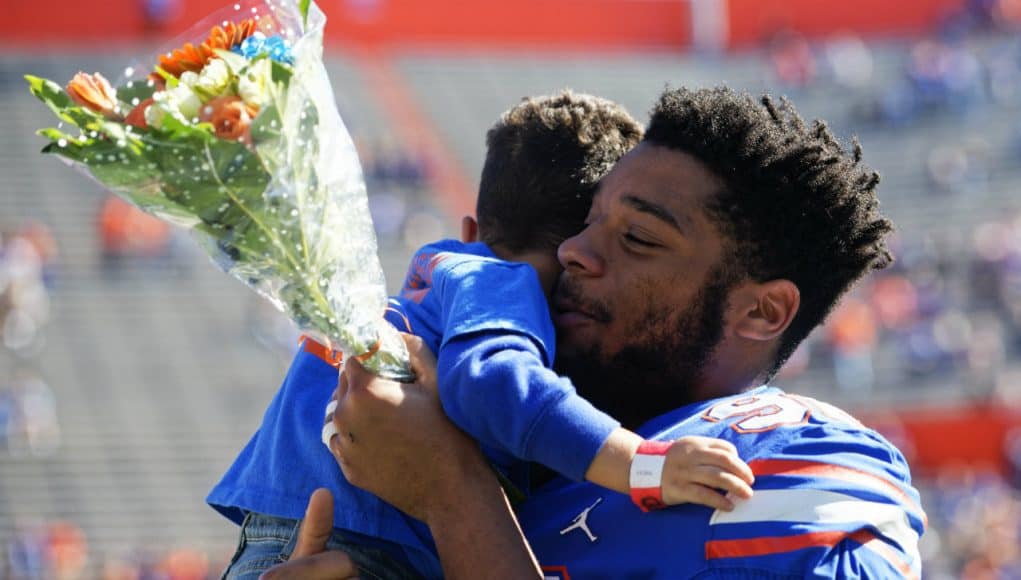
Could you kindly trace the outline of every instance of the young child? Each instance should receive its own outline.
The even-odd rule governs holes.
[[[487,152],[476,212],[480,221],[464,218],[461,242],[449,240],[426,246],[416,253],[400,296],[388,318],[397,327],[420,335],[437,355],[441,401],[451,419],[480,442],[496,468],[520,489],[527,489],[526,462],[535,461],[577,481],[583,478],[618,492],[631,493],[642,509],[683,502],[701,503],[728,510],[732,502],[709,487],[749,498],[752,474],[730,445],[708,438],[682,438],[669,447],[651,446],[631,465],[643,440],[578,395],[569,381],[550,371],[555,355],[555,336],[546,301],[561,270],[555,254],[558,244],[581,229],[598,181],[641,137],[641,128],[619,106],[604,100],[567,92],[551,97],[527,100],[508,111],[487,135]],[[222,483],[210,496],[210,504],[236,519],[234,508],[261,512],[257,521],[247,517],[241,543],[287,535],[301,516],[305,498],[317,487],[330,487],[335,499],[335,547],[348,551],[363,573],[386,577],[409,577],[409,569],[428,578],[442,575],[426,528],[378,499],[349,485],[338,474],[310,479],[283,448],[296,433],[280,433],[282,426],[308,411],[279,393],[253,442],[223,481],[245,481],[247,489]],[[288,487],[289,503],[273,512],[242,505],[256,499],[250,491],[275,485],[281,477],[305,479]],[[330,395],[336,384],[337,374],[296,359],[281,394],[302,376],[306,392],[331,377]],[[242,572],[259,569],[261,549],[242,546],[226,577],[243,577]],[[334,364],[337,358],[309,340],[302,349]],[[287,546],[269,549],[264,556],[278,557],[287,553]],[[320,425],[323,401],[312,424]],[[634,491],[631,477],[645,490]]]

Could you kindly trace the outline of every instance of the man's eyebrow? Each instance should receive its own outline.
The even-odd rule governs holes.
[[[651,215],[683,234],[684,232],[677,217],[663,206],[641,198],[631,194],[627,194],[621,198],[623,203],[640,212]]]

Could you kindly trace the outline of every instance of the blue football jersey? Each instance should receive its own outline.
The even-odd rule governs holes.
[[[892,444],[836,407],[810,398],[787,394],[773,387],[762,387],[742,394],[687,406],[648,422],[638,433],[653,440],[671,440],[691,434],[730,440],[755,473],[754,496],[729,513],[698,505],[684,504],[644,514],[626,496],[589,484],[556,480],[538,491],[519,511],[520,522],[548,578],[578,579],[601,578],[920,578],[918,542],[926,520],[904,458]]]

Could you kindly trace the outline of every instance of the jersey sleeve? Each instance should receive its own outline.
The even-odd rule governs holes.
[[[551,366],[555,355],[555,334],[546,298],[534,269],[526,264],[463,255],[441,254],[441,258],[434,270],[434,282],[441,305],[442,344],[465,335],[492,331],[525,335],[537,345],[543,365]]]
[[[753,498],[738,505],[732,512],[715,512],[710,520],[711,539],[706,545],[706,557],[711,569],[791,570],[813,578],[854,577],[920,577],[921,567],[918,542],[927,522],[902,454],[878,434],[863,428],[811,422],[798,427],[765,432],[747,432],[733,436],[759,438],[759,443],[744,448],[761,450],[746,458],[756,477]]]
[[[560,377],[544,365],[542,352],[536,343],[522,334],[490,331],[458,336],[442,345],[438,358],[438,379],[441,400],[444,410],[453,422],[484,444],[505,451],[522,460],[539,462],[573,480],[580,481],[607,437],[620,423],[598,410],[578,394],[568,379]]]

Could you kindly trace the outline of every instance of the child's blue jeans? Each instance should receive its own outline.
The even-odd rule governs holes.
[[[238,547],[221,580],[257,580],[261,574],[274,565],[287,561],[295,547],[300,521],[252,513],[248,513],[242,525]],[[368,580],[417,580],[421,577],[409,566],[382,549],[367,545],[372,539],[362,539],[341,530],[335,530],[327,544],[328,550],[341,550],[347,553],[359,569],[359,577]]]

